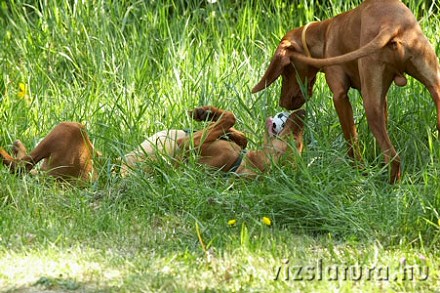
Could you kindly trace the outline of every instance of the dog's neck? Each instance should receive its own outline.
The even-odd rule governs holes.
[[[319,21],[311,22],[300,28],[300,35],[297,36],[301,38],[302,48],[304,53],[307,57],[318,58],[324,58],[325,33],[327,29],[329,23],[326,19],[325,21]]]
[[[307,45],[306,37],[306,33],[308,28],[313,22],[308,22],[303,28],[301,35],[301,40],[303,48],[304,51],[307,57],[312,57]]]

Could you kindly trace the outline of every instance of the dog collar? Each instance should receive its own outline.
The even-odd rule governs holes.
[[[234,164],[229,171],[229,172],[233,173],[237,171],[242,162],[244,155],[248,152],[246,151],[248,150],[245,149],[241,150],[241,151],[237,160]]]
[[[304,50],[307,56],[308,57],[312,57],[307,45],[306,40],[306,32],[308,28],[313,22],[308,22],[304,27],[302,31],[301,38],[302,43],[303,47]]]

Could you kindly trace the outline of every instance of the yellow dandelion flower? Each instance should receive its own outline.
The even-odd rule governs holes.
[[[237,220],[236,219],[232,219],[227,222],[229,226],[234,226],[237,222]]]
[[[438,220],[438,224],[440,227],[440,217]]]
[[[268,217],[263,217],[261,221],[266,225],[269,226],[272,224],[271,219]]]
[[[25,83],[20,82],[18,85],[19,88],[18,93],[18,97],[21,98],[25,98],[27,94],[27,87]]]

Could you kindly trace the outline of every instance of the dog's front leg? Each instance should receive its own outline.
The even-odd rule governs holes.
[[[351,104],[348,97],[347,93],[341,93],[334,96],[333,100],[336,111],[340,122],[344,137],[348,144],[348,155],[352,158],[359,162],[362,161],[358,143],[358,137],[356,127],[354,121],[353,112]]]
[[[243,149],[245,149],[247,146],[248,141],[244,133],[235,129],[236,128],[231,127],[228,131],[228,136],[230,140],[234,142],[238,145]]]
[[[211,120],[216,121],[211,123],[207,128],[195,132],[192,138],[193,140],[193,147],[203,149],[203,145],[210,143],[216,140],[223,135],[226,134],[235,123],[236,119],[232,112],[222,110],[215,107],[209,106],[205,106],[203,107],[197,108],[192,111],[192,116],[195,120],[200,121]],[[189,145],[189,138],[186,138],[178,140],[178,145],[188,149]]]

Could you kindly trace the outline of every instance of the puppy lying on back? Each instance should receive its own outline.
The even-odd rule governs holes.
[[[302,141],[304,124],[305,110],[299,110],[290,114],[284,127],[279,134],[273,135],[271,120],[267,120],[267,130],[265,134],[265,140],[262,150],[246,151],[247,139],[243,133],[233,128],[236,120],[232,112],[222,110],[212,106],[195,108],[190,114],[196,121],[210,121],[208,127],[190,134],[182,130],[168,130],[159,132],[146,140],[135,150],[126,155],[123,159],[121,174],[126,175],[130,169],[136,168],[136,163],[148,160],[154,160],[159,156],[167,156],[183,163],[190,150],[196,150],[199,162],[218,170],[251,176],[257,175],[257,172],[264,172],[289,149],[288,139],[293,138],[298,152],[301,153],[303,145]],[[94,148],[83,125],[73,122],[62,122],[49,133],[32,152],[28,154],[24,145],[19,141],[13,142],[13,156],[9,155],[4,149],[0,148],[0,157],[4,165],[8,166],[13,173],[22,170],[29,172],[39,162],[44,159],[42,170],[53,176],[64,179],[76,178],[85,180],[96,179],[97,175],[93,167]]]
[[[267,122],[268,129],[265,133],[263,149],[253,151],[246,151],[247,139],[243,133],[233,128],[236,119],[233,113],[210,106],[198,107],[189,113],[195,121],[210,121],[208,127],[190,134],[186,131],[173,129],[161,131],[148,138],[136,149],[126,155],[123,159],[121,174],[126,175],[129,170],[136,168],[136,163],[150,159],[155,160],[158,155],[164,155],[172,158],[179,162],[187,156],[189,150],[195,150],[198,156],[198,161],[215,169],[227,172],[232,172],[253,177],[260,172],[266,172],[273,162],[277,162],[281,156],[285,154],[289,147],[288,139],[294,139],[298,153],[301,153],[303,146],[303,135],[305,111],[299,110],[290,114],[284,127],[278,135],[271,135],[271,117]]]
[[[86,130],[84,126],[75,122],[62,122],[55,127],[37,146],[37,147],[28,154],[24,145],[18,140],[13,143],[13,156],[9,155],[3,148],[0,148],[0,157],[4,165],[9,166],[11,172],[17,172],[21,170],[28,172],[33,169],[36,164],[44,159],[41,170],[46,171],[49,175],[64,179],[71,179],[76,178],[85,180],[96,179],[97,175],[94,171],[93,164],[94,147],[90,140]]]

